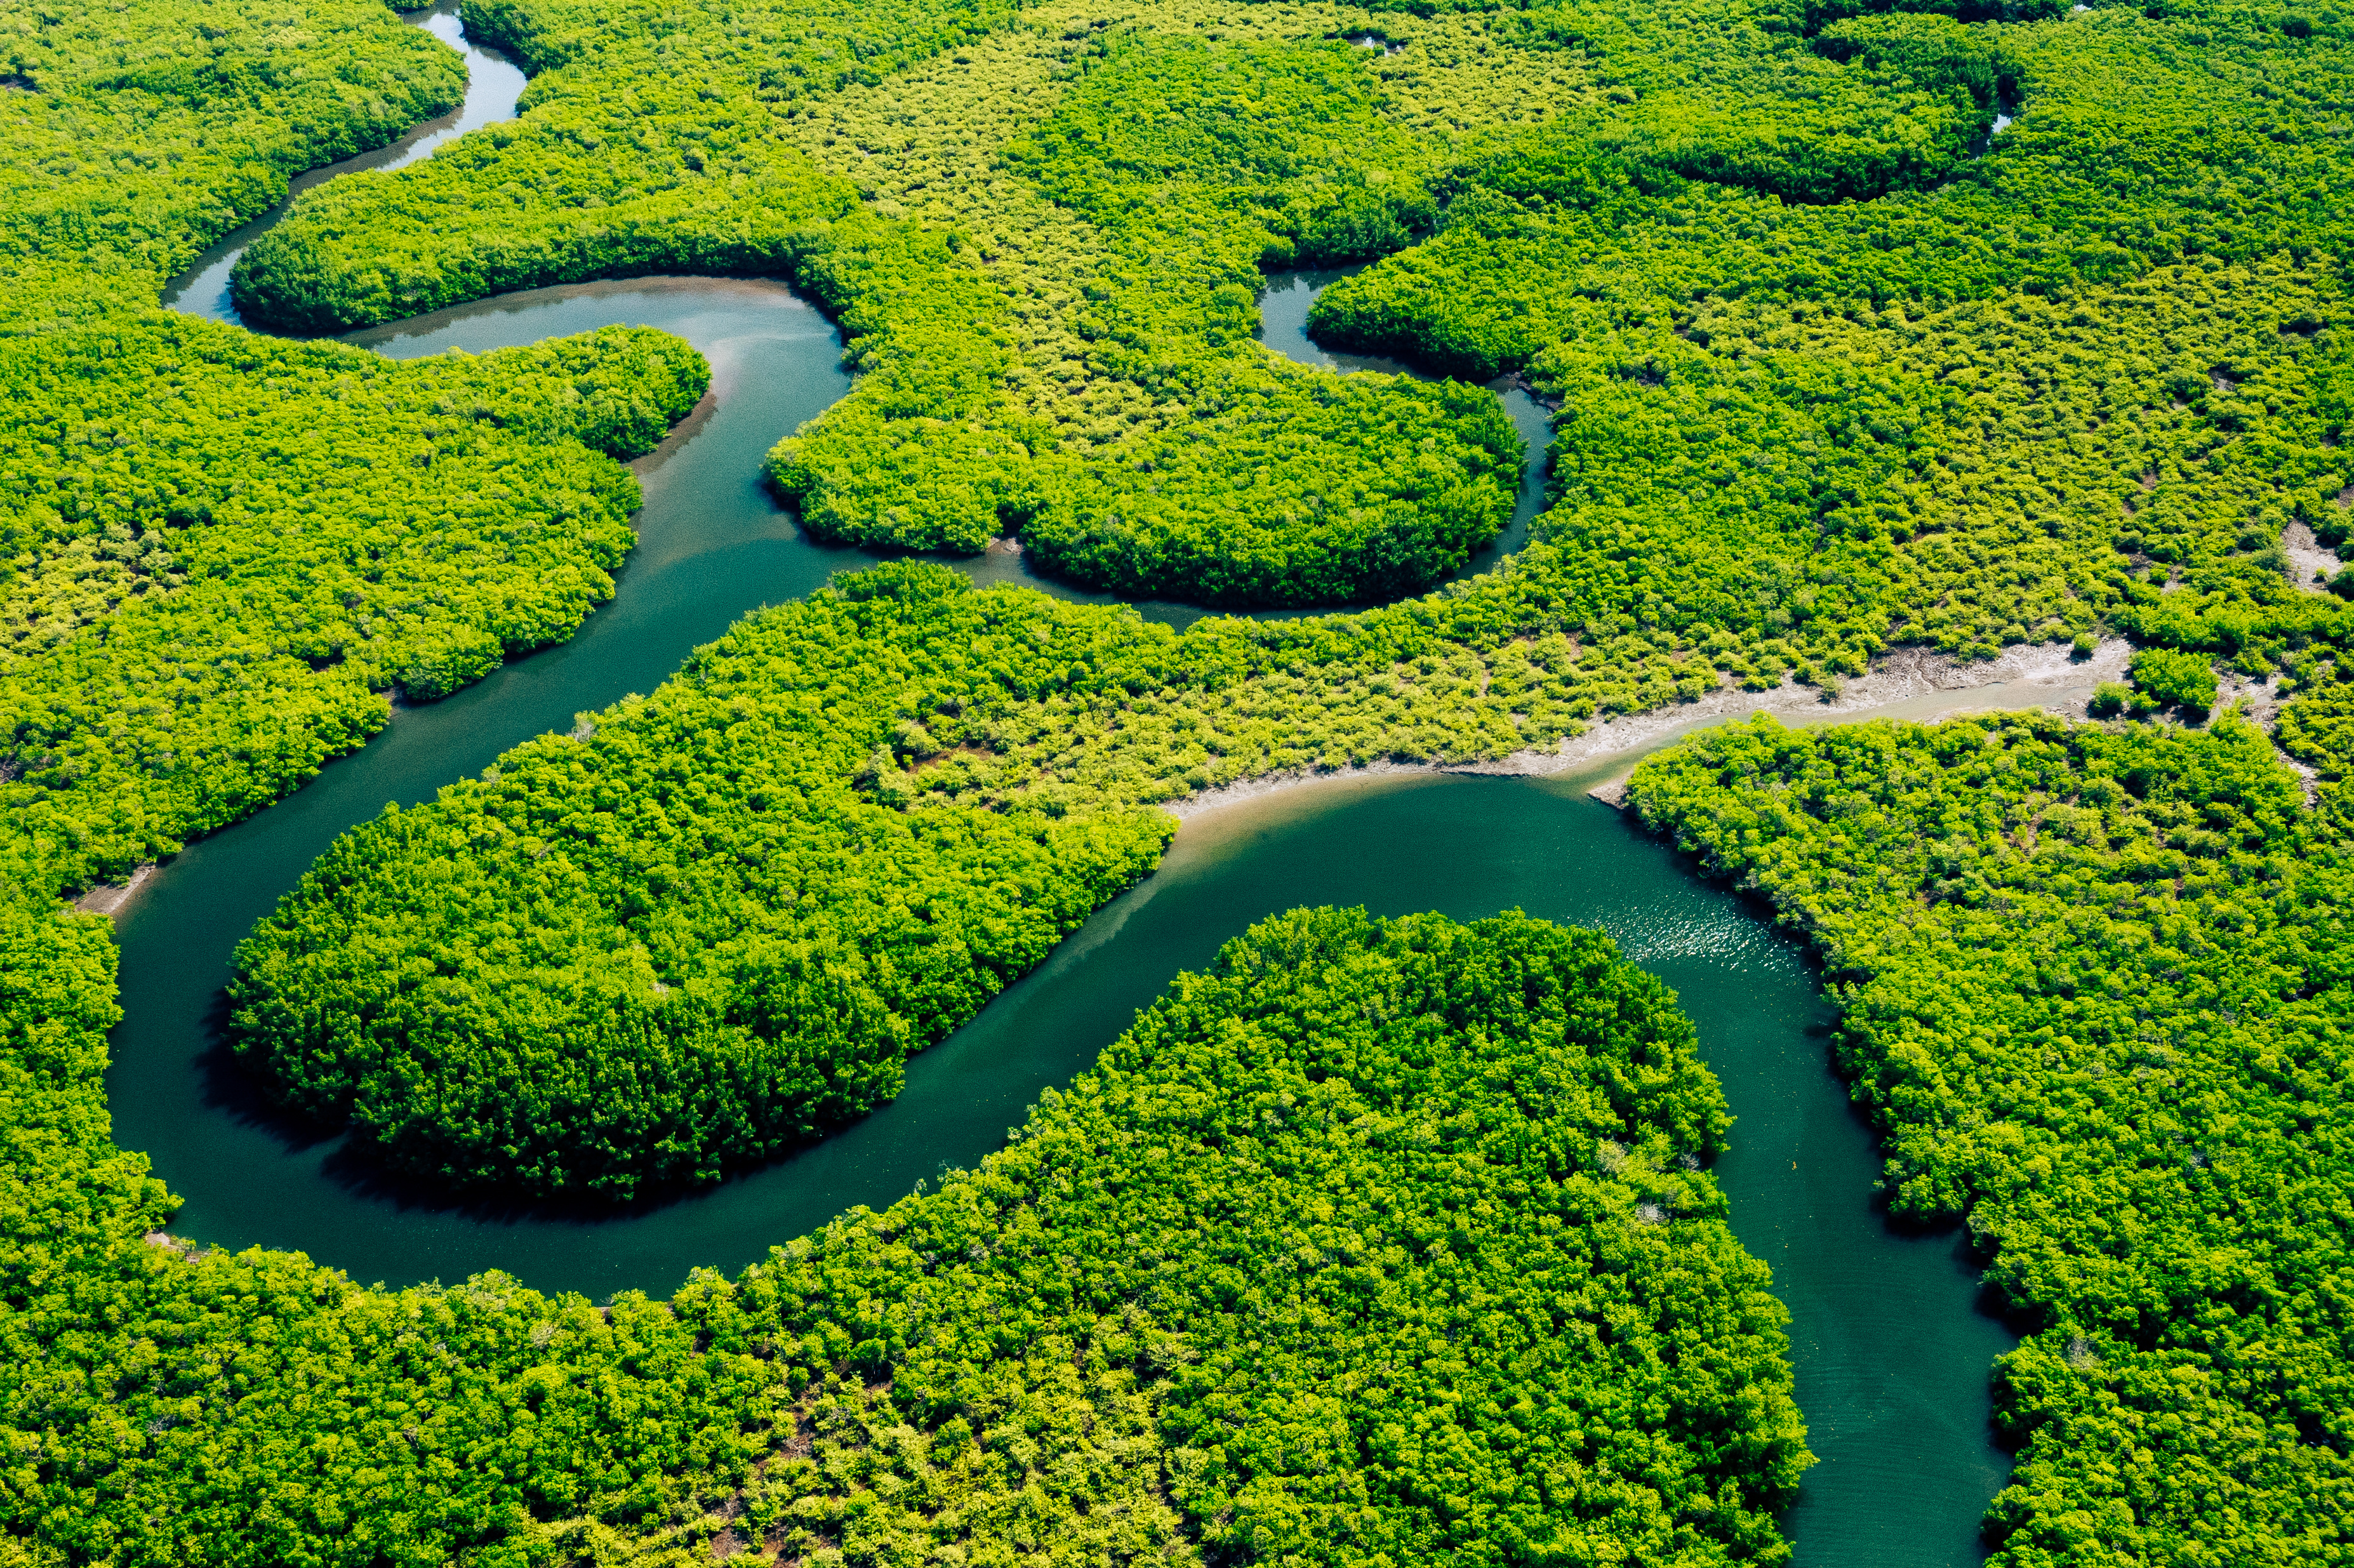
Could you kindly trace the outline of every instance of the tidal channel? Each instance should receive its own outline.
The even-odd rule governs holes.
[[[702,1193],[616,1213],[454,1206],[273,1117],[221,1050],[222,991],[232,946],[340,832],[392,802],[419,802],[519,742],[665,679],[688,652],[755,608],[813,592],[830,575],[878,558],[810,542],[762,488],[758,463],[769,446],[848,390],[837,333],[778,282],[651,278],[505,296],[350,337],[392,357],[523,344],[617,323],[662,327],[693,343],[712,362],[713,392],[658,451],[636,463],[646,500],[617,594],[570,642],[518,660],[443,703],[398,710],[385,731],[281,803],[193,845],[151,878],[118,915],[123,1008],[108,1082],[116,1142],[144,1152],[185,1204],[173,1229],[201,1245],[296,1249],[366,1282],[453,1281],[494,1267],[546,1290],[669,1292],[696,1266],[733,1271],[856,1204],[881,1206],[991,1151],[1040,1093],[1080,1073],[1181,969],[1200,967],[1254,919],[1309,903],[1477,917],[1505,908],[1603,929],[1678,991],[1739,1120],[1719,1171],[1741,1240],[1771,1266],[1789,1311],[1798,1393],[1819,1461],[1789,1520],[1800,1563],[1939,1568],[1978,1563],[1977,1521],[2009,1469],[1988,1437],[1987,1370],[2009,1336],[1977,1307],[1978,1271],[1955,1235],[1907,1236],[1891,1228],[1872,1197],[1879,1154],[1829,1064],[1829,1009],[1803,955],[1733,895],[1700,883],[1677,855],[1584,792],[1629,758],[1555,779],[1412,775],[1328,780],[1205,810],[1187,820],[1160,873],[1108,906],[964,1029],[915,1060],[895,1104],[801,1154]],[[467,54],[475,86],[460,113],[350,167],[395,167],[462,129],[512,113],[522,74],[470,45],[445,7],[420,21]],[[1272,349],[1341,372],[1404,367],[1326,354],[1305,335],[1306,311],[1331,274],[1272,279],[1262,336]],[[225,280],[237,253],[276,213],[225,241],[165,296],[179,308],[230,321]],[[979,582],[1019,581],[1067,598],[1104,601],[1035,577],[1012,552],[954,563]],[[1513,529],[1469,568],[1486,570],[1521,544],[1543,498],[1535,460]],[[1534,454],[1545,442],[1544,413],[1522,390],[1498,388]],[[1140,604],[1147,615],[1182,624],[1198,610]]]

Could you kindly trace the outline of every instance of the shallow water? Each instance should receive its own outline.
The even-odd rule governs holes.
[[[756,607],[808,594],[832,573],[877,557],[810,543],[770,499],[758,475],[767,448],[847,390],[837,334],[779,283],[657,278],[513,295],[353,335],[351,341],[398,358],[458,347],[478,352],[623,322],[674,331],[711,359],[714,394],[640,471],[647,499],[617,596],[568,643],[518,661],[441,704],[398,711],[386,732],[279,806],[196,844],[153,877],[120,916],[124,1008],[108,1084],[117,1141],[145,1152],[186,1203],[174,1230],[202,1244],[293,1248],[366,1280],[451,1279],[495,1266],[547,1289],[670,1291],[697,1265],[732,1270],[854,1204],[880,1205],[994,1149],[1043,1088],[1069,1081],[1182,968],[1200,966],[1253,919],[1307,903],[1360,904],[1384,915],[1433,908],[1467,919],[1506,908],[1602,927],[1678,990],[1740,1121],[1720,1171],[1743,1243],[1770,1264],[1789,1308],[1798,1395],[1820,1463],[1789,1520],[1801,1563],[1934,1567],[1977,1563],[1976,1520],[2008,1469],[1988,1440],[1986,1367],[2010,1341],[1974,1307],[1977,1272],[1951,1236],[1911,1238],[1891,1232],[1871,1199],[1878,1156],[1827,1061],[1828,1007],[1799,954],[1732,895],[1700,884],[1672,853],[1581,792],[1628,758],[1553,780],[1419,776],[1329,781],[1205,812],[1187,821],[1159,874],[1106,908],[969,1026],[911,1064],[906,1092],[892,1106],[801,1155],[701,1194],[617,1216],[456,1209],[271,1118],[217,1052],[220,993],[233,944],[341,832],[393,800],[420,801],[516,743],[667,677],[689,652]],[[476,86],[460,114],[339,170],[398,166],[467,127],[512,114],[521,76],[496,57],[469,48]],[[1323,351],[1304,334],[1308,307],[1331,273],[1270,279],[1262,338],[1280,353],[1341,372],[1404,367]],[[228,268],[275,214],[239,232],[177,284],[167,303],[228,320]],[[1105,601],[1034,577],[1014,554],[956,563],[977,581],[1023,581],[1066,598]],[[1520,544],[1542,500],[1542,463],[1532,461],[1512,531],[1470,567],[1483,570]],[[1546,440],[1545,412],[1517,387],[1498,388],[1533,453]],[[1145,605],[1146,614],[1182,624],[1198,610]],[[461,44],[447,8],[422,24]]]

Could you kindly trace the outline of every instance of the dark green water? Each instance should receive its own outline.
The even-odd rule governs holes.
[[[112,1086],[120,1140],[157,1155],[160,1172],[192,1201],[175,1229],[203,1242],[296,1247],[366,1278],[399,1283],[501,1266],[535,1285],[602,1296],[620,1287],[672,1288],[696,1264],[734,1269],[854,1204],[880,1205],[992,1150],[1045,1086],[1065,1084],[1182,969],[1206,964],[1221,943],[1259,917],[1306,903],[1353,904],[1391,914],[1434,908],[1467,919],[1509,907],[1611,931],[1630,956],[1675,987],[1739,1120],[1719,1171],[1742,1242],[1774,1268],[1776,1292],[1790,1308],[1798,1397],[1821,1461],[1789,1520],[1803,1563],[1942,1567],[1976,1563],[1975,1522],[2008,1470],[1988,1436],[1986,1369],[2009,1337],[1974,1308],[1976,1272],[1950,1235],[1912,1240],[1890,1230],[1870,1199],[1878,1157],[1826,1059],[1827,1009],[1800,955],[1730,895],[1699,883],[1670,851],[1581,794],[1586,780],[1411,777],[1317,785],[1219,810],[1188,821],[1159,874],[1109,906],[964,1030],[915,1061],[896,1103],[796,1158],[692,1199],[601,1223],[451,1211],[338,1177],[333,1145],[293,1149],[266,1125],[243,1118],[196,1064],[203,1031],[168,1029],[171,1007],[203,1006],[219,981],[225,941],[307,863],[310,850],[289,838],[230,882],[190,855],[124,925],[126,1024]],[[251,826],[302,811],[308,791]],[[199,935],[207,916],[226,924],[216,943]]]
[[[780,283],[659,278],[514,294],[353,335],[350,341],[396,357],[529,343],[617,323],[661,327],[691,341],[713,365],[713,392],[657,452],[637,464],[644,493],[636,548],[619,576],[617,593],[570,641],[522,659],[437,705],[397,710],[386,731],[276,807],[196,843],[151,878],[118,917],[125,1021],[116,1031],[110,1084],[118,1142],[144,1151],[185,1202],[176,1228],[206,1243],[292,1247],[367,1279],[453,1278],[497,1266],[535,1283],[602,1295],[631,1286],[666,1292],[694,1263],[738,1266],[853,1202],[885,1202],[906,1190],[824,1186],[780,1223],[774,1198],[804,1181],[782,1170],[626,1220],[464,1213],[359,1166],[334,1140],[304,1142],[267,1111],[219,1051],[220,994],[233,947],[337,835],[392,801],[412,804],[487,765],[508,747],[660,682],[748,610],[811,593],[834,572],[872,564],[878,556],[811,542],[764,489],[758,462],[776,438],[814,417],[849,388],[834,329]],[[1022,556],[993,554],[954,563],[980,583],[1014,581],[1074,599],[1096,599],[1027,573]],[[1130,1002],[1076,1054],[1062,1053],[1061,1077],[1119,1031],[1140,1001]],[[1025,1102],[1016,1099],[988,1127],[993,1139]],[[1141,606],[1173,620],[1197,611]]]
[[[202,1242],[297,1247],[365,1278],[398,1283],[500,1266],[535,1285],[601,1295],[631,1286],[665,1292],[696,1264],[734,1269],[855,1203],[880,1205],[992,1150],[1043,1087],[1067,1082],[1182,969],[1204,965],[1224,941],[1260,916],[1304,904],[1352,904],[1389,915],[1432,908],[1466,919],[1506,908],[1603,928],[1679,992],[1739,1120],[1720,1174],[1742,1242],[1774,1267],[1776,1292],[1790,1308],[1797,1392],[1819,1464],[1790,1520],[1804,1563],[1943,1566],[1977,1562],[1975,1523],[2008,1468],[1988,1438],[1986,1367],[2010,1342],[1999,1324],[1975,1310],[1976,1273],[1951,1236],[1909,1239],[1890,1230],[1871,1200],[1878,1157],[1826,1058],[1827,1008],[1801,956],[1729,894],[1699,883],[1675,855],[1581,793],[1588,780],[1414,776],[1320,784],[1208,812],[1187,823],[1160,874],[1108,907],[963,1031],[916,1060],[897,1102],[801,1156],[692,1199],[602,1223],[446,1211],[337,1180],[332,1146],[298,1150],[206,1093],[201,1032],[172,1033],[160,1054],[135,1049],[172,1004],[196,1001],[219,980],[218,960],[174,963],[170,951],[213,909],[234,931],[308,863],[294,842],[229,886],[190,854],[124,924],[126,1031],[112,1087],[120,1141],[155,1153],[160,1172],[192,1201],[176,1229]],[[256,823],[303,810],[308,791]]]
[[[1592,780],[1413,777],[1329,782],[1215,810],[1189,821],[1159,874],[1108,907],[966,1029],[915,1061],[897,1103],[796,1158],[695,1197],[616,1217],[458,1209],[355,1165],[334,1139],[306,1141],[268,1116],[218,1054],[219,993],[232,945],[340,832],[392,800],[419,801],[519,741],[659,681],[749,609],[799,596],[874,556],[811,545],[769,501],[757,477],[767,446],[846,391],[836,335],[819,314],[773,283],[652,279],[508,297],[355,337],[393,356],[519,344],[617,322],[660,326],[693,341],[714,363],[715,396],[641,469],[647,501],[618,596],[570,643],[518,662],[443,704],[399,712],[385,733],[284,802],[192,848],[153,878],[120,916],[124,1008],[109,1083],[117,1141],[145,1152],[186,1204],[174,1229],[205,1244],[294,1248],[366,1280],[451,1279],[495,1266],[547,1289],[669,1291],[696,1265],[734,1269],[856,1203],[880,1205],[992,1150],[1043,1087],[1067,1082],[1182,968],[1200,966],[1253,919],[1310,902],[1476,917],[1506,907],[1604,928],[1679,991],[1740,1121],[1720,1171],[1743,1242],[1770,1264],[1792,1319],[1794,1362],[1819,1465],[1789,1521],[1802,1563],[1938,1567],[1977,1563],[1976,1521],[2009,1467],[1988,1440],[1986,1369],[2009,1336],[1974,1308],[1976,1274],[1951,1237],[1908,1238],[1891,1232],[1871,1201],[1878,1157],[1826,1060],[1826,1009],[1800,956],[1728,894],[1699,884],[1670,853],[1582,794]],[[1326,354],[1304,336],[1306,308],[1326,276],[1276,279],[1264,311],[1269,346],[1337,370],[1398,367]],[[979,581],[1011,580],[1090,599],[1028,576],[1015,555],[960,564]],[[1533,474],[1512,532],[1472,567],[1483,570],[1523,539],[1542,493]],[[1532,450],[1543,441],[1543,413],[1522,392],[1500,388]],[[1180,623],[1194,611],[1147,605],[1145,613]]]

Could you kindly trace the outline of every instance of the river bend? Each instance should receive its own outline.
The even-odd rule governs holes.
[[[1069,1081],[1182,968],[1197,968],[1254,919],[1307,903],[1478,917],[1505,907],[1604,929],[1678,991],[1739,1120],[1719,1171],[1741,1241],[1774,1268],[1776,1292],[1790,1308],[1797,1393],[1819,1463],[1788,1520],[1801,1563],[1940,1568],[1979,1561],[1976,1521],[2009,1469],[1988,1440],[1986,1370],[2009,1337],[1976,1308],[1977,1269],[1954,1235],[1910,1237],[1893,1232],[1872,1197],[1879,1155],[1828,1060],[1829,1008],[1801,952],[1584,790],[1628,759],[1553,779],[1407,775],[1326,780],[1190,817],[1159,873],[1107,907],[963,1030],[911,1062],[903,1096],[881,1111],[801,1154],[705,1192],[618,1214],[468,1208],[371,1171],[334,1139],[306,1139],[272,1117],[226,1058],[218,1038],[229,949],[339,833],[392,801],[420,802],[519,742],[659,682],[738,618],[878,557],[811,542],[774,503],[758,475],[768,448],[848,390],[838,334],[819,313],[775,281],[649,278],[510,295],[352,335],[350,341],[394,357],[517,345],[617,323],[658,327],[693,343],[713,365],[712,394],[638,471],[646,499],[616,595],[570,642],[516,661],[440,704],[398,710],[387,730],[283,802],[191,846],[151,879],[118,915],[123,1009],[108,1083],[116,1141],[143,1152],[186,1204],[174,1229],[199,1244],[295,1248],[366,1281],[451,1280],[496,1266],[544,1289],[669,1291],[695,1266],[734,1270],[854,1204],[881,1205],[993,1150],[1042,1089]],[[336,174],[411,163],[463,131],[512,115],[524,79],[511,62],[469,43],[448,5],[413,18],[467,55],[471,85],[463,109],[384,150],[295,181],[296,193]],[[1339,373],[1405,367],[1324,351],[1305,335],[1307,308],[1333,273],[1271,279],[1261,338],[1274,350]],[[237,256],[284,207],[226,238],[164,294],[173,307],[234,323],[226,281]],[[978,582],[1021,581],[1069,599],[1106,601],[1030,575],[1017,553],[955,563]],[[1524,541],[1543,495],[1534,461],[1512,528],[1469,568],[1488,569]],[[1498,388],[1533,453],[1547,440],[1544,412],[1522,390]],[[1140,604],[1151,617],[1182,624],[1198,609]],[[2023,697],[1984,687],[1968,706]]]

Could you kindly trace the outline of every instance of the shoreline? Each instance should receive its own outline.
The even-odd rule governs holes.
[[[1495,758],[1454,763],[1381,761],[1363,767],[1258,776],[1157,804],[1182,823],[1194,817],[1301,787],[1397,775],[1469,774],[1511,777],[1553,777],[1606,767],[1615,760],[1648,753],[1691,732],[1759,713],[1798,716],[1801,723],[1846,723],[1887,716],[1933,722],[1962,711],[2034,707],[2084,721],[2094,685],[2123,679],[2132,644],[2121,637],[2101,641],[2089,659],[2076,661],[2069,642],[2017,645],[1993,660],[1970,662],[1914,647],[1882,655],[1865,674],[1846,683],[1835,702],[1786,675],[1781,685],[1759,693],[1727,683],[1692,701],[1606,720],[1547,750],[1526,749]],[[1613,805],[1622,779],[1598,783],[1593,794]],[[1971,701],[1999,693],[2022,699],[2015,702]]]
[[[1917,648],[1900,649],[1878,659],[1865,674],[1845,683],[1836,702],[1786,675],[1780,685],[1760,692],[1728,683],[1689,702],[1607,719],[1547,750],[1525,749],[1497,758],[1449,763],[1383,760],[1360,767],[1260,775],[1153,805],[1181,821],[1300,788],[1408,776],[1558,777],[1587,770],[1602,772],[1622,758],[1628,765],[1587,792],[1617,807],[1634,760],[1700,729],[1766,712],[1803,725],[1861,722],[1882,716],[1933,723],[1966,711],[2035,708],[2084,722],[2092,689],[2103,682],[2122,681],[2132,645],[2122,637],[2100,641],[2090,658],[2077,662],[2068,643],[2017,645],[1992,661],[1966,662]],[[73,910],[117,918],[161,866],[151,862],[136,868],[125,883],[91,887],[68,902]],[[2243,699],[2259,723],[2270,724],[2276,707],[2276,678],[2259,683],[2225,675],[2217,711]],[[2316,794],[2312,770],[2280,753],[2283,763],[2298,774],[2309,805]]]
[[[69,902],[69,907],[78,912],[115,917],[159,869],[159,863],[150,862],[137,865],[125,882],[119,884],[103,884],[88,889]]]

